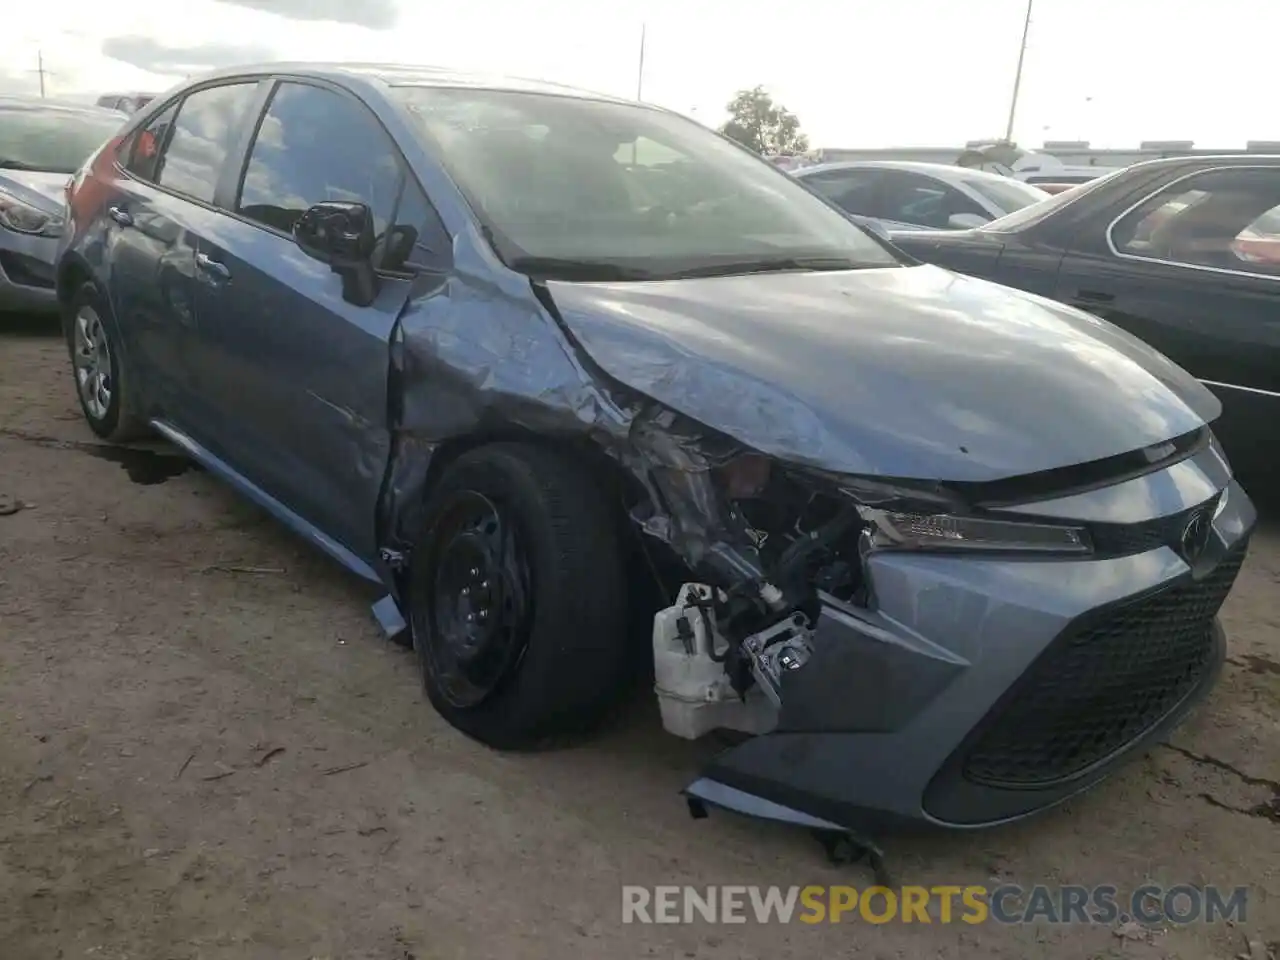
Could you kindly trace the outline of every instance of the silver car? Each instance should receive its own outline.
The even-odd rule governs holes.
[[[117,111],[31,98],[0,97],[0,311],[57,311],[53,264],[63,226],[64,193],[69,177],[122,126],[127,116]]]
[[[919,229],[967,229],[977,227],[1049,197],[1050,193],[1022,181],[982,171],[945,164],[902,161],[852,161],[816,165],[796,171],[792,175],[854,217],[892,231]]]

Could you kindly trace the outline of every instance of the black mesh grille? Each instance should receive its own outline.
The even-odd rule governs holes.
[[[1237,576],[1245,552],[1243,544],[1227,555],[1205,579],[1176,586],[1114,609],[1103,621],[1063,633],[1020,679],[1010,698],[993,710],[964,759],[964,776],[972,782],[999,787],[1044,786],[1081,772],[1135,740],[1166,716],[1201,680],[1212,661],[1212,623]]]
[[[1202,510],[1213,511],[1219,499],[1215,497],[1208,501],[1172,515],[1134,524],[1116,524],[1096,523],[1088,526],[1095,553],[1101,556],[1121,556],[1145,552],[1164,545],[1178,549],[1183,532],[1195,512]]]

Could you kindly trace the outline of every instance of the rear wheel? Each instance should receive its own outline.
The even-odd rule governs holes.
[[[130,379],[125,367],[117,331],[107,305],[94,284],[86,283],[80,287],[68,308],[67,337],[77,395],[86,422],[98,437],[115,442],[125,442],[141,438],[149,432],[145,421],[133,411]]]
[[[429,700],[451,724],[476,739],[499,749],[531,748],[549,738],[582,732],[597,723],[615,700],[628,674],[624,562],[609,504],[585,469],[556,453],[530,444],[502,443],[469,451],[448,467],[431,494],[410,567],[410,627]]]

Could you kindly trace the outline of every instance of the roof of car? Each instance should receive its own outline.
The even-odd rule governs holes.
[[[808,166],[794,171],[794,175],[802,177],[818,172],[833,170],[871,168],[900,169],[938,176],[953,177],[960,175],[964,177],[1005,181],[1010,179],[999,174],[945,163],[885,159],[883,160],[863,160],[835,161]]]
[[[346,78],[376,79],[390,86],[414,86],[471,87],[482,89],[548,93],[585,99],[631,103],[636,101],[550,82],[493,74],[482,74],[428,66],[378,63],[282,62],[267,62],[226,69],[202,76],[200,80],[245,75],[282,74],[340,81]]]
[[[1140,161],[1124,169],[1140,168],[1144,169],[1177,166],[1196,166],[1253,165],[1262,162],[1268,166],[1280,162],[1280,155],[1247,153],[1242,154],[1208,155],[1189,155],[1158,158]]]

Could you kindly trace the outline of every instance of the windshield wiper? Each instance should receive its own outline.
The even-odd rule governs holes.
[[[507,263],[511,269],[540,278],[590,282],[637,281],[654,279],[655,275],[651,271],[628,267],[607,261],[529,256],[511,258]]]
[[[0,158],[0,169],[7,169],[25,171],[36,171],[36,167],[21,161],[3,158]]]
[[[680,270],[663,276],[673,279],[695,278],[773,272],[802,271],[827,271],[850,270],[873,266],[842,257],[773,257],[739,261],[712,263]]]

